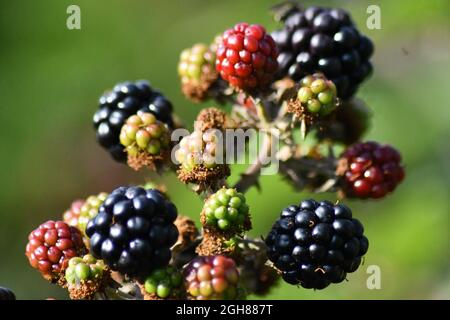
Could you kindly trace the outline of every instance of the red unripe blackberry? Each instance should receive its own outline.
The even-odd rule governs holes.
[[[396,187],[404,178],[404,169],[401,163],[401,155],[397,150],[388,145],[381,145],[376,142],[357,143],[350,147],[342,154],[338,170],[338,174],[342,175],[344,192],[346,196],[360,198],[382,198],[388,193],[393,191]]]
[[[278,64],[276,60],[278,55],[278,51],[274,41],[270,35],[266,33],[265,29],[259,25],[250,25],[246,23],[238,23],[233,28],[224,32],[216,53],[216,70],[221,74],[219,75],[233,87],[245,90],[266,86],[270,84],[276,71],[278,70]]]
[[[61,221],[52,221],[50,220],[42,224],[36,229],[31,232],[28,237],[29,241],[26,247],[26,254],[32,267],[39,270],[46,280],[56,281],[65,276],[63,272],[67,267],[69,259],[84,253],[86,249],[83,242],[81,233],[77,228],[70,226],[66,223]]]
[[[191,261],[190,264],[185,267],[184,272],[185,285],[190,299],[197,300],[234,300],[239,298],[240,291],[238,287],[239,274],[234,260],[221,255],[214,256],[200,256]]]

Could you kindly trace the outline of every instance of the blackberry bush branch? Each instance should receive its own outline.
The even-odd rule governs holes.
[[[267,132],[264,136],[262,146],[255,163],[249,166],[247,170],[241,176],[240,180],[236,183],[234,187],[240,192],[244,193],[253,186],[255,186],[260,189],[259,181],[258,180],[265,163],[267,159],[271,156],[272,144],[272,134]]]
[[[197,229],[193,220],[180,216],[167,191],[151,185],[117,187],[114,191],[74,202],[63,215],[63,221],[47,221],[30,233],[25,251],[29,262],[46,279],[67,289],[71,299],[128,300],[191,299],[245,299],[245,291],[265,296],[281,276],[285,282],[307,288],[322,289],[333,283],[344,282],[347,273],[356,271],[369,247],[362,223],[353,218],[351,209],[342,204],[310,199],[284,208],[264,239],[250,239],[244,234],[252,228],[252,217],[257,218],[243,194],[254,186],[260,190],[259,178],[265,168],[277,161],[279,174],[300,191],[335,192],[336,198],[381,198],[394,191],[405,175],[400,153],[389,145],[360,141],[369,124],[369,109],[355,97],[359,87],[372,72],[371,56],[375,50],[371,40],[359,32],[346,11],[342,9],[315,7],[304,8],[292,0],[273,8],[276,19],[284,26],[271,34],[259,24],[238,23],[218,36],[209,44],[198,44],[182,52],[178,69],[182,91],[187,98],[197,102],[215,100],[214,107],[229,102],[233,105],[231,115],[215,107],[202,109],[191,134],[173,142],[169,137],[180,124],[168,99],[146,81],[122,82],[101,97],[93,119],[98,142],[115,160],[135,169],[146,167],[160,174],[165,170],[175,170],[180,181],[191,186],[205,202],[200,214],[201,230]],[[220,134],[229,129],[256,130],[261,134],[252,137],[259,149],[251,156],[251,163],[232,188],[228,187],[227,179],[231,172]],[[0,287],[0,300],[12,295]],[[337,159],[333,153],[340,146],[346,147]],[[169,162],[169,156],[176,144],[175,161]]]

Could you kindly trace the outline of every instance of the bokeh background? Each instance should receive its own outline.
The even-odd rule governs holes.
[[[202,105],[195,105],[183,99],[175,70],[180,51],[196,42],[209,42],[216,34],[237,22],[244,21],[264,24],[270,31],[277,27],[267,10],[275,1],[251,0],[206,1],[202,0],[138,1],[43,0],[39,1],[0,1],[0,6],[0,260],[0,285],[12,288],[20,299],[67,298],[65,291],[49,284],[29,266],[23,252],[29,231],[45,220],[59,218],[72,200],[131,183],[141,183],[151,176],[134,173],[125,166],[117,164],[96,143],[91,121],[100,93],[122,80],[148,79],[171,99],[177,112],[189,126]],[[370,246],[364,265],[344,283],[316,292],[281,284],[267,297],[279,299],[417,299],[450,298],[450,102],[449,95],[450,73],[450,2],[446,0],[422,0],[378,1],[315,1],[314,4],[337,6],[350,10],[361,31],[369,35],[377,45],[374,60],[375,72],[358,93],[374,111],[373,124],[367,138],[394,144],[403,154],[408,177],[394,194],[381,201],[354,201],[350,203],[356,216],[365,224]],[[295,192],[276,175],[262,178],[262,194],[251,188],[248,199],[254,219],[253,235],[266,234],[281,209],[310,195]],[[155,180],[167,184],[171,197],[184,214],[197,218],[202,202],[172,174]],[[66,27],[66,7],[74,3],[81,7],[82,30],[69,31]],[[382,30],[367,30],[365,22],[369,3],[381,6]],[[368,290],[366,267],[373,264],[380,266],[382,274],[381,290]],[[235,181],[239,175],[236,171],[230,180]]]

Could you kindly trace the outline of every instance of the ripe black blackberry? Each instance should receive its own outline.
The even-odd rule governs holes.
[[[124,151],[124,146],[120,144],[119,137],[121,129],[128,117],[135,114],[139,111],[153,113],[158,120],[166,124],[172,129],[173,125],[172,113],[173,109],[172,105],[167,98],[158,91],[153,89],[147,81],[143,80],[133,82],[125,82],[117,84],[113,89],[100,97],[99,102],[99,110],[94,114],[93,119],[94,126],[97,132],[97,140],[101,146],[108,150],[114,159],[120,162],[125,162],[128,156]]]
[[[15,294],[9,289],[4,287],[0,287],[0,301],[15,300],[16,300]]]
[[[368,251],[368,239],[363,235],[364,229],[359,220],[352,218],[352,211],[343,204],[334,205],[327,201],[316,202],[315,200],[306,200],[301,202],[299,206],[292,205],[282,211],[280,217],[273,226],[266,239],[266,243],[268,247],[268,257],[281,272],[284,280],[291,284],[299,284],[305,288],[323,289],[331,283],[340,283],[346,278],[346,274],[356,271],[361,262],[361,258]]]
[[[358,87],[372,72],[372,66],[369,60],[374,50],[373,42],[365,36],[361,35],[352,21],[349,13],[342,9],[326,8],[312,6],[304,10],[296,8],[289,11],[283,18],[284,28],[271,33],[280,51],[278,58],[280,77],[287,76],[297,81],[306,75],[316,72],[321,72],[336,85],[339,97],[345,99],[350,97],[357,91]]]
[[[86,233],[90,240],[91,254],[98,259],[102,259],[111,269],[131,277],[143,278],[151,273],[155,268],[166,267],[171,258],[171,246],[178,240],[178,231],[174,223],[177,216],[177,210],[174,204],[165,198],[161,192],[155,189],[145,189],[141,187],[130,186],[132,187],[119,187],[111,193],[100,207],[98,215],[87,223]]]

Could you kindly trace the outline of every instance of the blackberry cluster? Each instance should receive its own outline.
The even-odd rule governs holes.
[[[85,232],[90,239],[91,254],[95,257],[104,261],[111,269],[131,277],[146,277],[153,269],[164,267],[168,264],[171,258],[170,248],[178,239],[178,230],[173,223],[177,216],[177,210],[174,204],[166,199],[160,191],[153,189],[147,190],[141,187],[130,186],[132,187],[119,187],[111,193],[100,207],[97,216],[88,222]]]
[[[97,132],[97,139],[100,145],[107,149],[115,160],[121,162],[125,162],[127,158],[124,147],[119,140],[120,131],[127,118],[135,114],[139,111],[152,113],[160,121],[166,124],[171,128],[174,126],[172,115],[173,108],[171,103],[160,92],[153,89],[148,82],[144,80],[133,82],[126,82],[117,84],[112,91],[106,93],[99,98],[99,110],[94,114],[93,119],[94,126]]]
[[[144,294],[149,300],[157,298],[164,299],[172,297],[173,298],[180,298],[179,295],[181,294],[180,289],[183,283],[183,278],[180,272],[175,269],[171,267],[166,267],[168,268],[154,270],[146,279],[144,283]]]
[[[249,211],[249,207],[246,203],[245,196],[241,193],[237,192],[237,190],[232,188],[222,188],[207,199],[204,205],[202,215],[202,223],[207,227],[212,227],[222,231],[241,232],[250,229]]]
[[[42,224],[36,229],[31,232],[28,237],[29,241],[26,247],[26,254],[32,267],[39,270],[46,280],[57,281],[61,279],[61,273],[67,268],[69,259],[84,253],[85,247],[82,240],[82,236],[78,229],[67,224],[61,221],[52,221],[51,220]]]
[[[303,76],[317,72],[321,72],[336,85],[339,97],[346,99],[352,96],[357,91],[358,87],[372,72],[372,66],[369,60],[373,53],[374,49],[373,43],[367,36],[361,35],[352,21],[349,13],[342,9],[334,9],[312,6],[303,11],[299,9],[291,10],[284,18],[284,27],[280,30],[273,32],[272,35],[280,51],[278,58],[280,77],[287,76],[298,82]]]
[[[224,32],[216,53],[216,69],[220,76],[233,87],[246,90],[269,85],[278,67],[277,60],[278,51],[275,42],[262,26],[258,25],[250,25],[246,23],[238,23],[233,28]]]
[[[221,255],[214,256],[200,256],[191,261],[191,263],[185,267],[184,272],[185,285],[190,298],[196,300],[233,300],[238,299],[240,294],[238,286],[239,274],[234,260]]]
[[[305,288],[323,289],[331,283],[340,283],[346,278],[346,274],[356,271],[361,262],[361,258],[368,251],[368,239],[363,235],[364,229],[359,220],[352,218],[352,211],[343,204],[334,205],[327,201],[303,200],[299,206],[292,205],[282,211],[280,217],[273,226],[266,239],[266,244],[268,248],[268,257],[281,272],[284,280],[291,284],[299,284]]]
[[[368,142],[351,145],[343,154],[340,161],[345,170],[343,173],[344,193],[349,197],[366,198],[381,198],[393,191],[404,178],[405,173],[401,163],[401,155],[397,150],[388,145],[381,145],[376,142]]]

